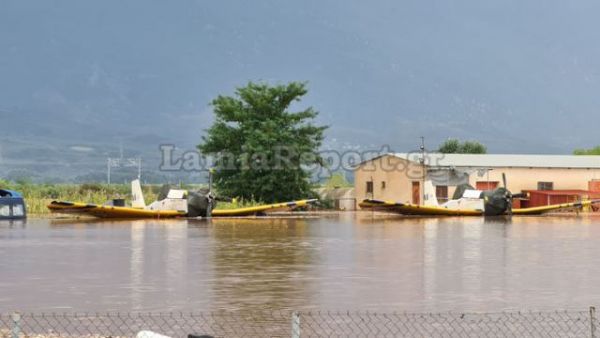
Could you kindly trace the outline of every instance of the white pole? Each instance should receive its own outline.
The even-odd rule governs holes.
[[[297,312],[293,312],[292,315],[292,335],[291,333],[292,338],[299,338],[301,337],[300,318],[300,314]]]
[[[109,157],[107,160],[107,184],[110,185],[111,183],[111,161]]]
[[[12,332],[12,337],[15,338],[19,338],[21,335],[21,314],[16,312],[10,315],[13,323]]]

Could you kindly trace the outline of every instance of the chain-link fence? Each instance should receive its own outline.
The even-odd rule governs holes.
[[[597,321],[594,308],[583,311],[471,313],[421,313],[329,312],[303,312],[281,311],[258,312],[170,313],[159,314],[149,313],[111,313],[59,314],[27,314],[15,313],[0,315],[0,338],[109,337],[113,338],[124,337],[151,338],[168,337],[329,337],[587,337],[598,338]]]

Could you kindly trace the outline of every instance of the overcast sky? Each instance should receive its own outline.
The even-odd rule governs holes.
[[[199,142],[201,133],[211,122],[210,100],[219,94],[231,94],[236,86],[259,80],[280,83],[293,80],[308,81],[310,93],[300,106],[312,105],[321,112],[320,122],[329,125],[328,144],[373,147],[389,143],[397,152],[416,148],[423,134],[432,148],[448,137],[482,140],[493,153],[570,153],[573,148],[598,145],[598,122],[600,102],[600,1],[570,1],[537,0],[525,1],[428,1],[277,0],[195,1],[104,0],[100,1],[4,0],[0,1],[0,124],[1,142],[10,136],[44,144],[88,146],[125,138],[130,144],[151,145],[169,141],[188,148]]]

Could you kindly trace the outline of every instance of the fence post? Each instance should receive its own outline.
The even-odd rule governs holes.
[[[596,322],[595,312],[595,308],[596,307],[592,306],[589,308],[590,318],[590,324],[591,334],[591,338],[596,338],[596,327],[595,320]]]
[[[291,337],[294,338],[300,338],[301,334],[300,329],[300,316],[299,312],[294,311],[292,314],[292,332]]]
[[[21,334],[21,317],[20,313],[16,312],[15,312],[11,314],[11,318],[13,326],[12,327],[12,338],[19,338]]]

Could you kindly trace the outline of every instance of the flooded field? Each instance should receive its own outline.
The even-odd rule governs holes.
[[[456,218],[422,219],[395,217],[375,217],[369,213],[309,219],[217,219],[210,221],[169,220],[161,221],[75,221],[30,219],[25,223],[0,223],[0,307],[4,311],[184,311],[284,309],[312,309],[402,311],[497,311],[511,309],[548,309],[583,308],[600,303],[600,217],[515,217],[510,221],[503,219]]]

